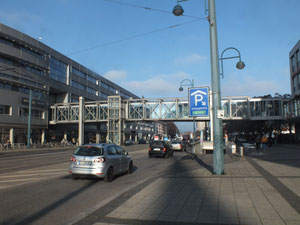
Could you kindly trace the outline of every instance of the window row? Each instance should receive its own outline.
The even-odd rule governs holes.
[[[7,39],[3,37],[0,37],[0,43],[2,43],[9,46],[19,49],[32,55],[39,58],[44,60],[46,59],[45,54],[42,53],[38,51],[31,49],[33,48],[28,48],[27,46],[19,44],[19,43],[14,42],[11,40]]]
[[[297,74],[297,75],[293,77],[292,81],[293,87],[293,93],[298,92],[300,91],[300,74]]]
[[[40,69],[27,64],[23,64],[14,60],[12,60],[2,56],[0,56],[0,62],[4,64],[13,66],[19,68],[5,68],[8,70],[16,71],[16,69],[24,69],[29,72],[33,73],[40,76],[45,76],[46,73],[45,70]]]
[[[97,84],[97,79],[83,72],[76,69],[77,68],[72,67],[72,73],[76,74],[78,76],[91,82],[95,84]]]
[[[12,107],[7,105],[0,105],[0,115],[12,115]],[[32,118],[45,119],[45,111],[34,109],[32,109],[32,113],[31,114]],[[23,116],[27,117],[29,113],[29,109],[28,108],[20,107],[19,108],[18,116],[20,117],[24,117]]]
[[[297,72],[298,69],[299,71],[300,67],[300,50],[298,50],[291,58],[291,62],[292,72]]]
[[[0,87],[1,89],[5,89],[18,92],[22,93],[27,94],[29,95],[30,89],[28,88],[26,88],[19,86],[11,84],[7,84],[7,83],[0,82]],[[46,94],[45,92],[37,91],[33,90],[35,91],[32,92],[33,96],[41,98],[44,98]]]

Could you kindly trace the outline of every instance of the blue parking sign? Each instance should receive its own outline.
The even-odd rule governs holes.
[[[209,88],[207,87],[196,87],[194,88],[189,88],[189,102],[190,116],[193,117],[208,117],[209,115]]]

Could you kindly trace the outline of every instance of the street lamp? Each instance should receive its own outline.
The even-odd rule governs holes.
[[[211,79],[212,101],[212,105],[213,135],[214,139],[213,144],[214,148],[213,155],[213,164],[214,174],[220,175],[224,173],[224,155],[223,148],[224,144],[223,139],[222,118],[218,117],[218,113],[221,109],[221,98],[220,81],[219,64],[218,49],[217,30],[216,23],[215,0],[208,0],[208,16],[207,18],[209,23],[210,37],[210,44],[211,66]],[[183,7],[180,11],[180,7],[174,8],[173,11],[174,15],[179,16],[183,14]],[[177,0],[177,4],[181,0]]]
[[[183,80],[182,80],[180,84],[179,91],[182,92],[184,90],[183,86],[194,87],[194,80],[185,79]],[[193,115],[193,141],[195,141],[195,118]],[[184,83],[187,82],[189,83]]]
[[[223,60],[229,59],[238,58],[239,60],[236,65],[236,68],[240,70],[241,70],[245,67],[245,63],[241,60],[241,55],[238,49],[237,49],[233,47],[228,47],[230,48],[227,48],[222,52],[221,57],[219,60],[221,61],[221,71],[220,76],[224,77],[223,70]],[[235,50],[238,54],[237,56],[225,57],[223,57],[223,54],[228,50]]]
[[[189,1],[187,0],[177,0],[177,5],[174,6],[173,11],[172,11],[175,16],[182,16],[184,11],[182,6],[178,4],[180,3],[178,2]]]
[[[29,150],[30,146],[31,132],[31,121],[32,117],[31,119],[32,115],[32,89],[30,89],[29,92],[29,102],[28,117],[28,128],[27,143],[27,147]]]

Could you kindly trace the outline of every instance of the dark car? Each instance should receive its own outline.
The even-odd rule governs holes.
[[[128,139],[124,141],[124,145],[129,146],[127,145],[132,145],[133,143],[134,142],[130,139]]]
[[[168,158],[169,156],[173,156],[173,150],[170,143],[166,141],[153,141],[150,145],[148,154],[149,158],[153,157],[154,156],[158,156]]]
[[[146,144],[146,140],[144,139],[139,139],[138,144]]]

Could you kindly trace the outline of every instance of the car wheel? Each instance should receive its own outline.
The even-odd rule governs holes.
[[[127,173],[129,174],[133,173],[133,162],[131,161],[129,165],[129,167]]]
[[[164,158],[169,158],[169,154],[167,153],[165,153]]]
[[[108,170],[104,179],[105,182],[112,182],[113,178],[113,169],[111,166]]]

